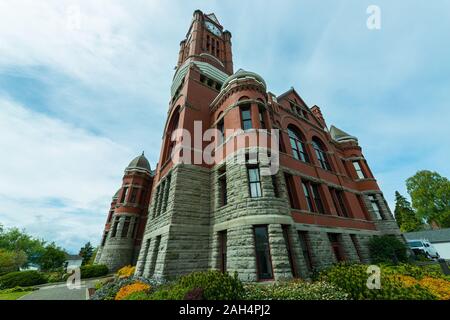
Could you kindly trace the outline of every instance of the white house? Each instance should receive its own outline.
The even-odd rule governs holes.
[[[404,233],[405,238],[408,240],[422,240],[424,239],[429,241],[435,248],[439,254],[441,258],[450,259],[450,227],[445,229],[441,229],[421,231]]]
[[[66,271],[72,270],[77,268],[81,267],[83,258],[81,256],[77,255],[67,255],[66,258],[65,264],[64,264]]]

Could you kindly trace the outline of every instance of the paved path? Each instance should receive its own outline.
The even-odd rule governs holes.
[[[87,281],[82,281],[80,289],[69,289],[66,284],[51,285],[42,287],[38,290],[19,298],[19,300],[88,300],[87,292],[86,288],[95,286],[94,285],[95,280],[91,280]]]

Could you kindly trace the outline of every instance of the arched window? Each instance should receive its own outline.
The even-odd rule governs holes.
[[[328,160],[323,144],[318,138],[314,137],[312,141],[313,147],[314,149],[320,165],[323,169],[330,171],[331,171],[331,167]]]
[[[304,140],[296,128],[292,126],[288,126],[288,133],[292,150],[293,151],[293,155],[295,159],[300,160],[304,162],[310,162],[309,158],[304,141]]]
[[[166,140],[165,144],[166,144],[165,152],[164,161],[168,160],[171,156],[171,154],[176,144],[176,141],[172,141],[172,135],[174,131],[178,128],[179,124],[179,108],[177,108],[173,114],[169,124],[167,128],[166,135]]]

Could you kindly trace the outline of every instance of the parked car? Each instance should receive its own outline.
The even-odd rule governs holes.
[[[407,241],[408,245],[414,253],[416,255],[424,255],[429,258],[432,259],[439,259],[440,255],[439,254],[432,244],[427,240],[421,239],[423,240],[409,240]]]

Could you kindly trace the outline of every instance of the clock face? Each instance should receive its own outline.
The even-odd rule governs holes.
[[[206,21],[205,24],[206,28],[210,31],[217,36],[221,36],[221,32],[219,28],[212,23],[208,21]]]

